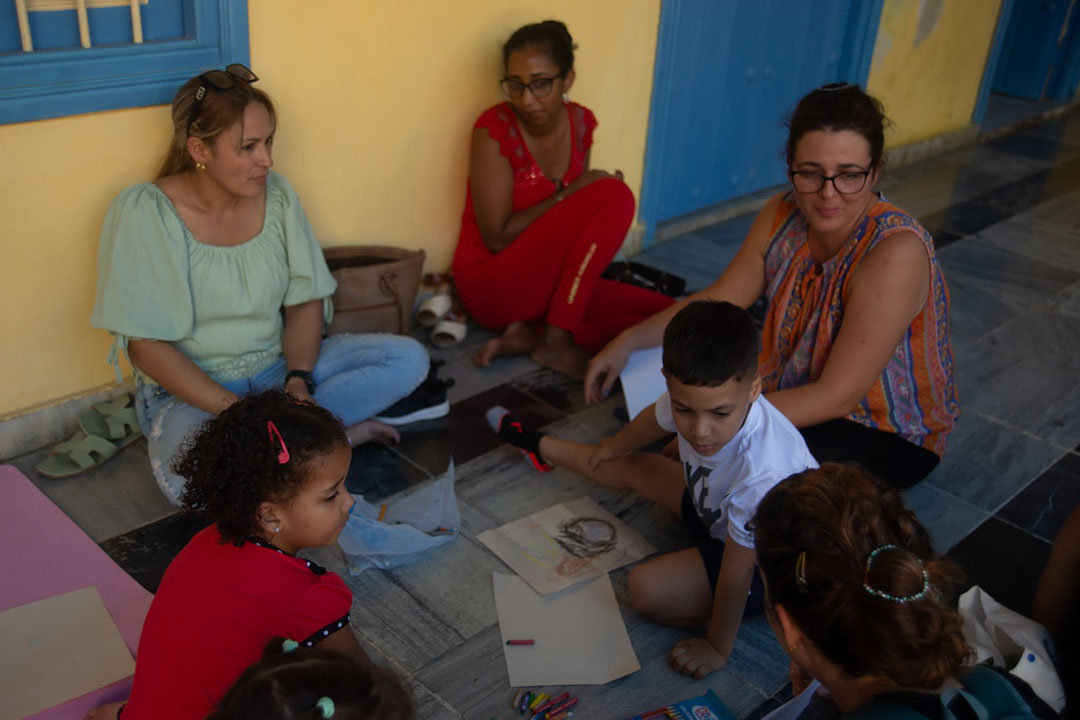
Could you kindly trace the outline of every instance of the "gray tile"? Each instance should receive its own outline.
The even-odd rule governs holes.
[[[470,537],[462,535],[446,545],[433,550],[415,562],[386,572],[387,577],[433,615],[463,638],[471,637],[497,622],[492,589],[492,571],[513,572],[477,541]]]
[[[415,712],[415,717],[421,720],[460,720],[464,717],[444,700],[418,681],[412,681],[411,686],[414,694]]]
[[[1076,283],[1058,293],[1047,301],[1045,306],[1047,310],[1056,314],[1076,318],[1080,318],[1080,283]]]
[[[745,681],[752,687],[767,696],[772,695],[788,681],[789,658],[779,644],[765,616],[759,615],[749,618],[744,618],[738,632],[735,646],[731,657],[725,668]]]
[[[10,461],[97,543],[174,514],[177,510],[160,491],[151,473],[145,440],[140,440],[120,452],[103,465],[82,475],[60,480],[41,478],[33,468],[47,456],[48,449],[38,450]]]
[[[1047,201],[1026,212],[1024,216],[1040,222],[1055,225],[1071,234],[1075,241],[1080,235],[1080,212],[1076,209],[1080,207],[1080,191],[1073,191]]]
[[[409,591],[396,582],[390,572],[370,568],[358,575],[349,575],[340,548],[333,548],[320,548],[310,551],[310,556],[329,570],[337,572],[353,592],[352,620],[353,628],[360,639],[388,657],[392,657],[398,666],[411,674],[433,659],[462,643],[464,638],[440,618],[435,611],[411,595]]]
[[[942,160],[946,162],[958,161],[968,166],[974,167],[984,172],[996,175],[1006,180],[1017,180],[1045,169],[1051,165],[1051,160],[1044,158],[1025,157],[985,144],[981,144],[949,153]],[[928,161],[928,164],[936,164],[937,159]]]
[[[973,343],[1023,314],[1027,307],[1024,303],[1006,298],[983,282],[959,273],[955,275],[946,270],[946,281],[950,296],[950,323],[951,337],[955,351],[965,344]],[[960,241],[957,245],[970,241],[966,239]],[[941,253],[943,254],[954,246],[950,246]]]
[[[965,280],[970,280],[979,283],[980,287],[1011,301],[1030,304],[1043,300],[1080,279],[1080,272],[1027,257],[1021,254],[985,243],[973,242],[969,238],[950,245],[939,253],[938,257],[950,285]]]
[[[950,438],[944,461],[923,482],[934,486],[981,509],[993,513],[1053,463],[1061,454],[1061,449],[972,411],[964,413]]]
[[[1080,442],[1080,414],[1075,411],[1080,402],[1080,361],[1075,357],[1080,349],[1080,317],[1065,317],[1037,309],[1026,314],[979,341],[957,358],[957,381],[964,409],[981,415],[1063,447],[1072,447]],[[1040,348],[1039,352],[1032,352],[1030,348]]]
[[[1080,272],[1080,223],[1075,229],[1066,229],[1032,212],[1026,212],[996,224],[971,238],[1037,261]],[[1080,204],[1080,195],[1073,201]],[[1080,213],[1074,213],[1079,219]]]
[[[934,486],[931,480],[920,483],[905,492],[905,504],[912,510],[929,533],[936,552],[943,553],[947,551],[975,528],[989,516],[989,512],[951,495]],[[953,462],[953,456],[947,452],[943,465]],[[943,472],[940,465],[934,472]]]
[[[957,159],[949,162],[917,164],[891,173],[887,171],[880,188],[888,201],[919,217],[941,211],[954,204],[969,200],[981,193],[999,186],[1008,181],[1000,175],[988,172],[976,166],[968,166]]]

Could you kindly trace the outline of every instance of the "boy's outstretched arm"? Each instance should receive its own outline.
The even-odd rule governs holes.
[[[622,428],[616,435],[602,439],[596,449],[589,458],[587,463],[590,470],[595,470],[601,463],[627,454],[639,448],[657,441],[669,434],[657,422],[656,417],[655,402],[644,409],[629,423]]]
[[[676,644],[669,653],[668,659],[673,668],[684,674],[700,679],[723,666],[730,657],[741,621],[756,565],[756,552],[739,544],[729,535],[727,539],[713,602],[712,614],[705,637],[686,638]]]

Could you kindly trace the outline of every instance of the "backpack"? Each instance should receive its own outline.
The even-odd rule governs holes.
[[[955,710],[961,711],[959,718],[973,717],[979,720],[1006,720],[1036,718],[1034,711],[1009,681],[1001,674],[985,666],[973,667],[966,675],[957,678],[963,685],[962,689],[950,688],[940,695],[943,720],[959,720]],[[895,700],[880,698],[845,716],[843,720],[926,720],[926,716],[910,707]]]

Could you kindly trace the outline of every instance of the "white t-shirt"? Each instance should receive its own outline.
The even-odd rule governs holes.
[[[790,475],[818,465],[795,426],[762,395],[751,406],[744,424],[728,444],[711,456],[700,456],[680,434],[678,438],[679,451],[687,486],[696,511],[713,538],[726,541],[729,536],[744,547],[753,548],[753,531],[747,528],[762,497],[777,483]],[[666,431],[677,432],[670,397],[665,392],[655,403],[657,423]]]

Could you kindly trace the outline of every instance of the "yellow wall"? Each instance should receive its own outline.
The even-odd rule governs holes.
[[[379,243],[427,249],[431,269],[448,267],[463,206],[470,127],[481,110],[498,101],[501,44],[517,25],[552,17],[566,21],[579,46],[573,98],[591,107],[600,120],[592,166],[624,171],[629,186],[640,192],[660,0],[453,0],[400,0],[392,2],[249,0],[252,66],[280,108],[275,167],[292,181],[322,244]],[[87,325],[94,295],[97,236],[109,201],[125,186],[151,177],[168,138],[168,108],[155,106],[0,127],[0,210],[5,238],[0,303],[6,319],[0,353],[0,418],[111,382],[114,376],[105,362],[109,337]]]
[[[894,123],[894,132],[889,138],[889,145],[901,145],[966,127],[970,123],[1002,0],[885,0],[883,7],[867,89],[884,103],[886,112]]]

